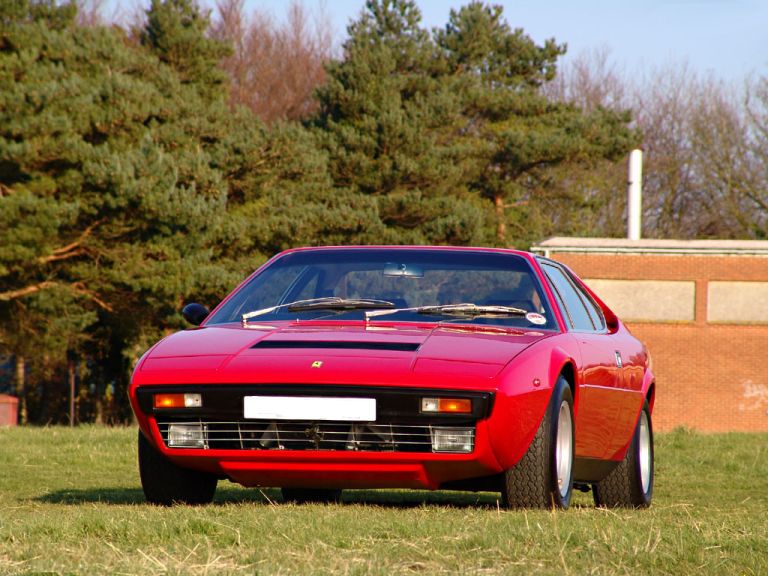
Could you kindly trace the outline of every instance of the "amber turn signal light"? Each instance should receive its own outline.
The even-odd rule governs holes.
[[[469,414],[472,412],[472,403],[470,399],[454,398],[422,398],[421,403],[421,413],[446,413]]]
[[[153,404],[155,409],[193,408],[202,406],[202,399],[200,394],[185,394],[155,394]]]

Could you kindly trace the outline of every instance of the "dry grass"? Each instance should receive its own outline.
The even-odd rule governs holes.
[[[276,490],[247,490],[222,481],[214,505],[199,508],[185,507],[163,508],[145,505],[136,470],[134,429],[79,428],[0,428],[0,574],[385,574],[708,574],[768,574],[768,435],[701,435],[683,431],[657,436],[657,480],[654,506],[646,511],[607,511],[593,508],[590,495],[578,495],[572,508],[565,512],[499,510],[495,494],[398,491],[348,491],[341,505],[283,505]]]

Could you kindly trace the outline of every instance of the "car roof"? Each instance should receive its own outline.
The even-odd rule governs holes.
[[[531,260],[535,259],[536,255],[526,251],[508,248],[465,246],[437,245],[330,245],[326,246],[315,246],[291,248],[283,251],[275,256],[289,253],[310,251],[361,250],[400,250],[404,251],[421,250],[450,251],[481,252],[507,254],[521,256]]]

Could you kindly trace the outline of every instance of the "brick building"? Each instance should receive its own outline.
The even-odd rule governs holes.
[[[679,426],[705,431],[768,431],[768,241],[676,240],[640,240],[555,237],[543,242],[531,249],[569,265],[623,319],[633,333],[645,342],[651,352],[657,385],[654,425],[658,431],[667,431]]]

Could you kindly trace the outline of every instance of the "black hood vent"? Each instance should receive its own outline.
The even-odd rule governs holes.
[[[417,350],[421,344],[417,343],[397,342],[376,342],[354,341],[313,341],[291,340],[262,340],[253,345],[251,349],[347,349],[362,350],[395,351],[412,352]]]

